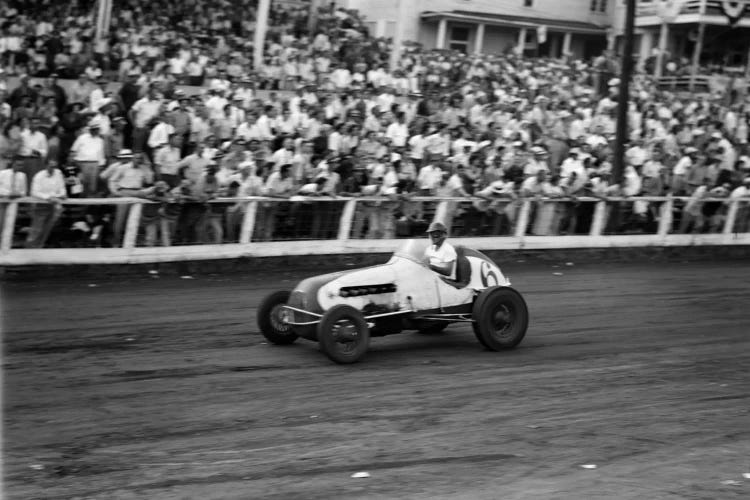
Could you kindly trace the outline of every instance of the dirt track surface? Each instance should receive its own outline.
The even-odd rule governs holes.
[[[4,369],[4,491],[6,499],[209,499],[452,498],[487,499],[544,498],[705,499],[750,498],[750,419],[750,266],[749,262],[571,266],[509,263],[502,267],[529,303],[532,321],[526,338],[517,350],[495,354],[482,349],[467,326],[451,326],[445,334],[427,336],[411,333],[375,339],[362,364],[335,366],[309,341],[287,347],[267,345],[255,326],[255,307],[267,292],[291,287],[303,274],[197,277],[43,284],[3,283]],[[353,472],[368,471],[370,478],[352,479]]]

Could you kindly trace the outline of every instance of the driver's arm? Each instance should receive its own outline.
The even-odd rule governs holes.
[[[455,264],[455,260],[450,261],[445,263],[433,264],[429,263],[429,258],[428,260],[428,267],[434,271],[445,276],[450,276],[452,273],[453,267]]]

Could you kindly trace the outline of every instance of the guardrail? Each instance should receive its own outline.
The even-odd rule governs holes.
[[[203,203],[161,205],[139,198],[72,199],[61,202],[65,211],[87,217],[93,212],[107,212],[112,227],[120,217],[122,237],[116,231],[112,238],[120,244],[112,248],[88,247],[52,239],[48,245],[57,244],[57,248],[22,248],[23,224],[32,218],[33,208],[47,203],[33,198],[0,200],[4,213],[0,249],[0,266],[67,264],[122,264],[269,256],[391,252],[400,238],[423,237],[427,224],[433,220],[443,221],[452,228],[451,241],[483,250],[497,250],[710,245],[750,245],[750,198],[704,198],[700,205],[713,204],[714,212],[704,217],[701,210],[682,211],[689,197],[585,198],[536,198],[488,200],[477,198],[448,198],[418,197],[399,199],[381,197],[333,198],[296,196],[290,199],[264,198],[222,198]],[[197,244],[194,236],[184,244],[171,244],[170,235],[156,239],[155,232],[169,232],[181,223],[192,232],[196,224],[219,233],[210,235],[213,242]],[[237,229],[236,237],[224,231],[232,225]],[[76,220],[64,219],[63,226]],[[697,221],[702,227],[691,229]],[[58,224],[57,230],[69,230]]]
[[[658,79],[657,84],[660,89],[674,91],[689,91],[691,83],[691,77],[688,75],[683,75],[679,76],[665,76]],[[704,75],[697,75],[693,80],[694,92],[710,92],[711,86],[711,77]]]

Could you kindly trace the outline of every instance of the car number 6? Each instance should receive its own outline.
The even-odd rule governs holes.
[[[488,262],[482,261],[480,268],[480,273],[481,279],[483,286],[487,287],[492,286],[496,286],[500,284],[498,277]]]

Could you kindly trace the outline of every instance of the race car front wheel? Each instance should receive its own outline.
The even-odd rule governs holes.
[[[324,314],[317,328],[317,338],[322,351],[334,362],[342,364],[355,363],[363,357],[369,347],[370,333],[366,320],[360,311],[348,305],[338,305],[333,307]]]
[[[290,291],[277,291],[267,296],[261,303],[257,312],[257,324],[263,335],[270,342],[277,345],[285,345],[292,344],[298,337],[291,327],[285,320],[288,313],[283,306],[286,305],[290,295]]]
[[[475,334],[480,343],[488,349],[495,351],[516,347],[524,338],[528,325],[528,309],[522,296],[515,290],[509,287],[492,287],[483,291],[476,300],[474,304],[472,314],[474,321],[473,326]]]

